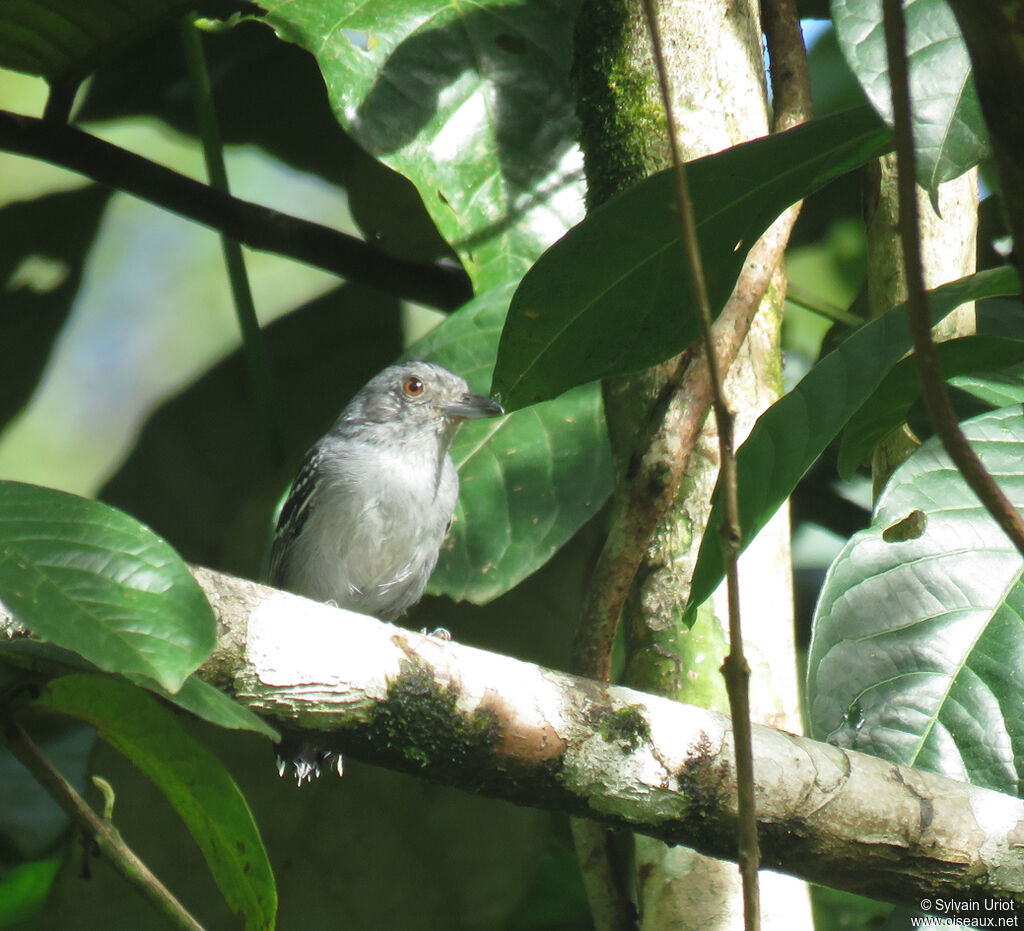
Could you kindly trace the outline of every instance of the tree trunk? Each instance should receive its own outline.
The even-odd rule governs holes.
[[[718,446],[713,420],[708,420],[689,462],[680,499],[658,528],[637,575],[623,616],[628,646],[626,681],[631,686],[726,712],[728,707],[719,667],[727,649],[724,598],[713,597],[690,632],[680,623],[718,469]],[[614,3],[586,0],[577,27],[576,72],[590,207],[595,205],[669,163],[665,123],[642,5],[636,0]],[[758,3],[721,0],[691,0],[659,6],[682,150],[689,160],[769,132]],[[752,705],[756,721],[800,731],[793,625],[788,515],[778,514],[740,561],[742,601],[757,608],[758,625],[748,625],[745,641],[752,670]],[[729,928],[743,926],[736,867],[646,838],[636,839],[635,881],[642,928]],[[781,392],[779,335],[785,282],[780,268],[726,382],[727,397],[736,417],[737,440],[741,442],[758,416]],[[635,451],[636,437],[665,379],[670,364],[606,383],[604,393],[613,453],[621,477]],[[774,877],[761,896],[766,923],[783,922],[788,929],[811,926],[807,892],[787,877]]]

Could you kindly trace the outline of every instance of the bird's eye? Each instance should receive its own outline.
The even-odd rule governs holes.
[[[424,384],[421,379],[414,377],[409,377],[403,384],[403,390],[406,395],[413,398],[420,396],[424,390]]]

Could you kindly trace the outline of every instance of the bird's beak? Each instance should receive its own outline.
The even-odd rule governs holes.
[[[454,403],[445,405],[442,409],[447,417],[463,419],[481,419],[505,415],[504,407],[498,402],[486,397],[467,393]]]

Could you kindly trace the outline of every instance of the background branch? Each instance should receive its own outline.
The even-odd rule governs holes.
[[[0,149],[50,162],[147,201],[220,232],[251,248],[276,253],[413,301],[446,310],[455,309],[473,296],[469,280],[461,269],[441,265],[412,262],[393,257],[359,239],[323,225],[301,219],[228,195],[75,128],[0,110]]]

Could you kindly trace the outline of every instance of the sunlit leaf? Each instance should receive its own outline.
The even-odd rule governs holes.
[[[918,181],[937,203],[937,185],[955,178],[978,163],[988,153],[988,138],[974,84],[970,59],[954,16],[946,0],[907,0],[903,7],[906,21],[913,132],[918,159]],[[889,124],[893,123],[890,86],[882,20],[882,0],[832,0],[832,15],[841,48],[872,104]]]
[[[933,438],[896,471],[878,502],[872,526],[852,538],[829,570],[815,615],[808,669],[808,705],[812,735],[889,759],[1018,795],[1024,770],[1024,594],[1022,559]],[[962,425],[973,447],[1015,506],[1024,508],[1024,415],[1016,408],[987,413]],[[886,537],[886,532],[916,514],[918,532]]]
[[[267,22],[283,38],[301,45],[317,57],[337,119],[360,146],[414,182],[437,228],[459,255],[479,291],[520,278],[539,253],[582,216],[582,163],[575,143],[576,123],[567,65],[577,4],[574,0],[511,4],[498,0],[481,0],[471,5],[452,4],[447,0],[262,0]]]

